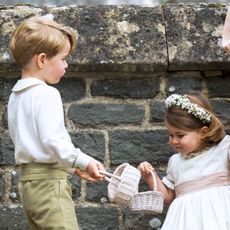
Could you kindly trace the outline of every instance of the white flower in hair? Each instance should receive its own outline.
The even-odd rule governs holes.
[[[42,17],[51,21],[55,20],[54,19],[54,15],[52,14],[45,14],[47,15],[43,15]]]
[[[165,101],[166,107],[169,108],[172,106],[176,106],[188,111],[188,113],[193,115],[204,123],[208,123],[208,125],[211,121],[211,115],[207,111],[200,107],[196,104],[191,102],[188,97],[187,95],[171,94]]]

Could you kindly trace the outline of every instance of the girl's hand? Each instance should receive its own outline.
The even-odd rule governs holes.
[[[143,161],[145,162],[140,163],[138,167],[138,169],[143,177],[145,177],[150,174],[151,171],[155,171],[155,170],[149,162]]]

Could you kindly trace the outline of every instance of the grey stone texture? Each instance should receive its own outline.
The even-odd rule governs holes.
[[[0,208],[0,225],[2,230],[29,230],[26,223],[23,212],[22,207],[18,205],[15,205],[10,207],[5,205],[1,205]]]
[[[82,151],[95,158],[98,158],[96,159],[102,161],[104,160],[105,150],[105,145],[104,134],[99,132],[88,133],[86,132],[80,132],[76,133],[71,133],[71,138],[73,143],[76,147],[81,149]]]
[[[14,156],[14,149],[13,144],[11,140],[9,135],[1,135],[0,133],[0,165],[6,165],[8,164],[13,165],[15,163]]]
[[[110,142],[109,144],[110,148],[111,160],[111,164],[114,165],[120,164],[124,162],[128,162],[132,164],[138,164],[139,162],[146,161],[152,162],[155,161],[162,162],[162,161],[166,163],[172,152],[171,148],[167,145],[166,145],[168,138],[167,132],[164,130],[139,131],[119,130],[109,132]]]
[[[159,90],[160,79],[158,78],[152,78],[148,79],[140,78],[122,79],[121,78],[117,79],[103,80],[98,80],[94,81],[91,87],[91,92],[92,96],[107,96],[117,98],[123,98],[121,99],[131,98],[135,99],[150,98],[154,97],[159,93],[160,89]]]
[[[19,198],[17,185],[20,173],[14,159],[14,148],[10,138],[7,123],[7,103],[12,87],[19,78],[21,72],[15,64],[9,51],[8,45],[11,34],[16,25],[26,18],[35,15],[53,14],[55,21],[62,23],[77,31],[79,35],[77,49],[69,58],[69,67],[65,76],[60,83],[54,86],[60,91],[63,101],[66,125],[68,131],[75,146],[103,163],[109,172],[113,172],[119,164],[127,162],[134,166],[143,161],[150,161],[162,178],[165,174],[169,157],[174,153],[168,144],[168,134],[164,125],[165,98],[172,93],[185,93],[189,91],[201,91],[209,97],[216,112],[226,129],[226,133],[230,135],[230,93],[229,89],[230,69],[230,55],[225,53],[220,46],[224,21],[227,9],[226,4],[170,4],[153,7],[123,6],[107,6],[51,7],[17,6],[0,6],[0,185],[0,229],[27,230],[26,224]],[[72,196],[75,203],[79,224],[82,230],[94,229],[107,230],[143,230],[158,229],[153,227],[155,222],[162,226],[167,210],[166,206],[162,214],[152,214],[134,213],[129,210],[109,201],[107,190],[108,182],[104,181],[96,184],[88,183],[75,175],[70,175],[69,180],[72,186]],[[138,187],[141,192],[149,189],[142,179]]]
[[[71,78],[65,78],[58,84],[54,85],[59,91],[61,95],[63,101],[67,101],[66,102],[78,100],[84,97],[85,97],[86,92],[86,88],[85,83],[83,79]]]
[[[89,104],[73,105],[70,107],[68,115],[71,120],[78,124],[85,125],[117,125],[121,123],[127,124],[128,123],[132,123],[137,124],[141,122],[144,116],[144,110],[143,106],[138,106],[134,104],[103,104],[99,103],[101,104]]]
[[[107,230],[119,230],[119,212],[116,208],[112,207],[102,207],[104,206],[96,208],[92,207],[86,207],[77,209],[77,212],[79,224],[81,229],[84,230],[90,230],[88,229],[96,230],[100,229]]]
[[[5,180],[4,171],[1,171],[0,174],[0,200],[3,200],[5,193]]]

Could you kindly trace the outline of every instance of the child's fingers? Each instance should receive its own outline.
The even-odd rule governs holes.
[[[76,168],[74,172],[75,172],[75,174],[79,176],[83,179],[88,181],[89,182],[97,182],[97,180],[89,175],[88,173],[78,168]]]
[[[151,172],[149,171],[154,171],[154,169],[151,164],[145,161],[146,162],[142,162],[138,167],[139,171],[143,174],[148,174]]]

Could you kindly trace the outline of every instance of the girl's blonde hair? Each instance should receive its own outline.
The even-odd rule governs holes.
[[[15,60],[18,65],[22,67],[29,63],[33,56],[37,54],[44,53],[50,58],[54,56],[63,49],[66,44],[66,41],[69,40],[70,44],[70,54],[74,50],[76,46],[76,42],[77,34],[69,28],[66,27],[42,16],[34,16],[23,21],[14,31],[11,38],[10,45],[10,49]]]
[[[172,106],[168,108],[167,109],[165,113],[165,122],[174,127],[177,128],[190,131],[193,130],[197,130],[205,126],[209,127],[208,128],[208,132],[206,136],[206,141],[210,144],[215,144],[221,141],[225,135],[225,131],[223,125],[217,116],[214,112],[212,107],[208,99],[202,93],[196,92],[191,92],[193,93],[186,94],[191,102],[198,105],[198,106],[202,108],[206,111],[211,115],[211,121],[209,124],[205,124],[199,119],[192,114],[187,112],[189,111],[177,106]]]

